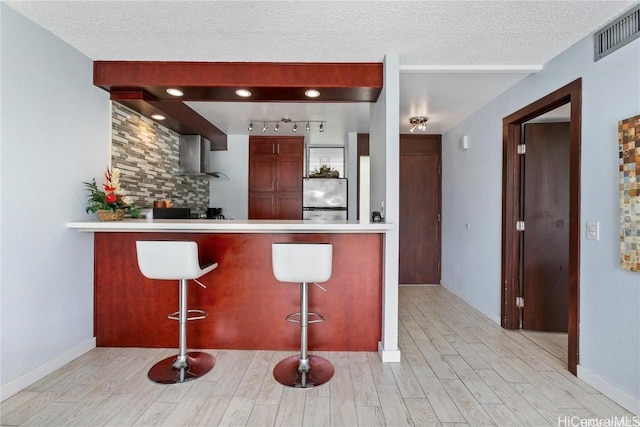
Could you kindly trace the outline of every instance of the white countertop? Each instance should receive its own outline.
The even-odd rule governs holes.
[[[185,232],[208,233],[383,233],[394,228],[394,224],[382,223],[361,223],[357,221],[275,220],[233,220],[199,219],[186,220],[174,219],[126,219],[122,221],[114,221],[102,222],[97,220],[83,221],[68,221],[65,227],[84,232]]]

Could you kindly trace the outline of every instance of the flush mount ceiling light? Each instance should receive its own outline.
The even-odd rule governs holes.
[[[166,89],[166,91],[168,94],[176,97],[181,97],[184,95],[183,91],[180,90],[176,88],[170,88]]]
[[[428,120],[428,118],[423,116],[419,116],[415,117],[411,117],[409,120],[411,127],[410,132],[415,132],[413,131],[417,129],[422,131],[426,130],[426,124]]]
[[[310,98],[315,98],[320,96],[320,92],[318,90],[312,89],[310,89],[305,91],[305,96],[306,96]]]
[[[152,114],[151,117],[152,119],[157,120],[165,120],[166,118],[165,116],[158,114]]]
[[[311,131],[311,123],[319,123],[318,129],[320,133],[325,131],[324,124],[327,121],[309,120],[293,120],[287,117],[284,117],[279,120],[268,120],[264,121],[262,120],[252,119],[248,120],[249,124],[247,128],[249,132],[253,131],[253,123],[254,121],[258,122],[262,121],[263,123],[262,132],[266,132],[269,127],[269,123],[274,125],[273,131],[278,132],[283,129],[281,124],[293,124],[290,130],[295,133],[298,131],[298,123],[306,123],[305,128],[306,133]]]
[[[235,92],[235,94],[241,97],[249,97],[252,95],[250,91],[245,89],[237,89]]]

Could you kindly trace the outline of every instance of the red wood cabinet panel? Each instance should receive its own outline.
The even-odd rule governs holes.
[[[277,216],[276,207],[276,201],[277,193],[273,192],[249,192],[249,219],[272,219]]]
[[[276,193],[276,204],[275,202],[276,216],[278,219],[289,220],[301,220],[303,211],[302,202],[302,196],[300,192],[289,193],[287,192]]]
[[[215,261],[219,263],[218,268],[200,279],[206,290],[191,281],[188,285],[188,308],[207,310],[208,318],[189,323],[187,330],[189,349],[261,349],[294,351],[299,349],[300,326],[285,321],[285,315],[299,311],[299,285],[279,282],[273,277],[271,261],[271,244],[277,242],[327,242],[333,244],[333,271],[331,279],[322,285],[327,293],[314,286],[309,286],[309,309],[324,316],[326,321],[309,326],[309,347],[311,351],[376,351],[381,338],[382,294],[382,234],[358,234],[254,233],[113,233],[95,233],[95,320],[94,324],[97,347],[119,347],[174,348],[178,346],[178,323],[165,317],[178,308],[178,281],[146,279],[139,271],[135,246],[136,240],[190,240],[198,242],[200,259],[204,262]]]
[[[304,165],[304,137],[281,137],[265,136],[263,137],[251,137],[249,151],[250,155],[249,164],[249,219],[302,219],[302,184]],[[271,194],[272,207],[267,206],[267,194]],[[258,195],[259,191],[266,195]]]
[[[303,160],[302,156],[292,155],[279,155],[277,158],[276,167],[277,171],[276,178],[276,191],[281,192],[297,192],[302,193],[303,171]]]
[[[272,192],[276,191],[276,184],[278,179],[276,165],[276,156],[270,155],[261,155],[257,156],[251,156],[250,160],[249,175],[249,192]]]

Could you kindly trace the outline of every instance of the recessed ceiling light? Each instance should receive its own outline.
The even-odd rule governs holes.
[[[310,89],[305,91],[305,95],[308,97],[312,98],[319,97],[320,93],[318,90],[312,89]]]
[[[155,120],[165,120],[166,118],[165,116],[158,114],[155,114],[151,115],[151,118]]]
[[[251,96],[251,92],[249,90],[243,89],[238,89],[235,91],[236,95],[237,95],[241,97],[249,97]]]
[[[170,88],[166,89],[166,91],[168,94],[173,96],[180,97],[184,95],[184,93],[180,90],[176,88]]]

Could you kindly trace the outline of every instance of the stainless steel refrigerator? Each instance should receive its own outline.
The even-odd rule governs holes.
[[[347,179],[341,178],[305,178],[303,182],[303,219],[308,220],[347,220]]]

